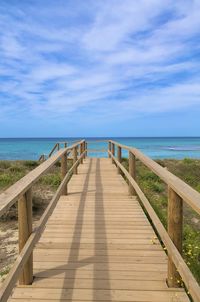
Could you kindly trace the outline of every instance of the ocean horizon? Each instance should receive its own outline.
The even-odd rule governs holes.
[[[165,158],[172,159],[195,158],[200,159],[200,137],[193,137],[188,137],[88,137],[84,138],[88,141],[88,148],[96,150],[107,150],[107,142],[96,142],[100,140],[114,139],[122,144],[137,148],[138,149],[148,156],[154,159],[163,159]],[[0,138],[0,160],[37,160],[40,156],[42,154],[48,155],[55,143],[66,141],[68,145],[72,144],[73,142],[81,139],[83,137],[33,137],[31,138],[25,137],[19,138]],[[89,156],[94,157],[98,156],[103,157],[107,156],[107,152],[90,151]],[[128,156],[128,152],[124,151],[122,156],[126,157]]]

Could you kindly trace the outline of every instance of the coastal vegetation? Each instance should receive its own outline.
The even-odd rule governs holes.
[[[183,255],[187,264],[197,279],[200,283],[200,218],[191,208],[184,204],[184,225],[183,248]],[[163,224],[167,228],[167,186],[152,172],[140,162],[138,160],[136,165],[137,173],[137,181],[140,186],[152,205]],[[8,273],[10,266],[13,262],[17,253],[17,209],[13,206],[1,219],[0,224],[2,253],[0,256],[1,260],[0,271],[0,278]],[[41,177],[39,181],[33,186],[33,205],[34,223],[36,222],[48,204],[61,181],[60,170],[60,163],[57,163],[48,173]],[[156,160],[159,164],[179,177],[195,189],[200,192],[200,160],[189,159],[187,158],[183,160]],[[0,161],[0,192],[2,192],[26,174],[39,165],[39,161]],[[122,164],[128,169],[128,160],[123,158]],[[71,162],[69,159],[68,166],[71,167]]]
[[[140,187],[145,194],[165,227],[167,228],[167,206],[168,202],[167,197],[167,192],[168,188],[162,180],[139,161],[136,161],[136,179]],[[200,283],[200,219],[199,215],[195,212],[188,206],[184,202],[184,218],[183,241],[183,255],[186,262],[195,276],[198,282]],[[166,169],[167,169],[187,183],[196,190],[200,193],[200,160],[186,158],[182,160],[157,160],[158,163]],[[122,163],[127,170],[128,168],[128,160],[124,157]]]
[[[0,247],[1,245],[0,254],[0,280],[3,280],[7,274],[15,259],[18,252],[18,233],[17,216],[18,216],[16,203],[9,210],[9,211],[0,218]],[[57,163],[51,170],[40,178],[37,183],[33,185],[32,189],[33,197],[33,224],[37,224],[36,223],[52,198],[56,190],[61,182],[60,167],[60,163]],[[28,160],[29,161],[0,161],[0,193],[1,193],[40,164],[40,162]],[[72,164],[71,159],[68,162],[68,167],[70,168]]]

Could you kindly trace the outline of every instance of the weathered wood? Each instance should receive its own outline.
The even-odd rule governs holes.
[[[92,158],[84,161],[84,165],[80,165],[80,173],[72,178],[69,184],[69,195],[61,197],[57,204],[36,247],[34,265],[36,277],[32,287],[21,287],[13,291],[12,300],[20,302],[24,300],[41,301],[48,300],[57,301],[61,300],[72,301],[135,301],[164,302],[173,301],[190,302],[183,289],[169,289],[166,284],[167,268],[167,257],[160,244],[138,201],[128,194],[128,188],[121,176],[117,174],[117,169],[111,163],[110,159],[98,159]],[[135,233],[135,218],[140,216],[144,217],[140,226],[142,232],[145,223],[152,235]],[[130,205],[137,205],[137,208],[130,209]],[[132,231],[126,239],[126,231]],[[110,178],[114,181],[114,185],[110,185]],[[104,192],[110,186],[110,193]],[[119,231],[123,231],[124,235],[120,235]],[[55,224],[51,224],[53,218]],[[118,207],[117,213],[114,208]],[[50,234],[47,236],[47,229]],[[117,217],[120,221],[115,221]],[[118,192],[115,191],[118,186]]]
[[[85,142],[85,151],[86,149],[85,155],[85,159],[87,157],[88,151],[88,144],[89,143]]]
[[[38,241],[44,229],[47,222],[47,221],[52,213],[62,193],[64,187],[71,177],[71,175],[75,166],[79,165],[80,161],[80,157],[68,171],[65,177],[57,190],[55,194],[39,221],[35,230],[32,232],[24,246],[16,260],[8,275],[0,289],[0,301],[2,302],[6,302],[10,296],[11,292],[15,285],[24,266],[27,262],[32,253],[33,249],[35,245]]]
[[[48,156],[50,158],[53,153],[58,147],[58,143],[56,143],[52,149]]]
[[[77,160],[77,147],[74,147],[73,150],[73,164],[75,164]],[[73,170],[73,174],[77,174],[77,166],[75,166]]]
[[[110,153],[112,158],[116,161],[115,162],[120,168],[128,180],[130,182],[131,182],[139,198],[148,214],[151,219],[152,222],[167,250],[169,256],[170,255],[172,259],[172,260],[181,276],[182,279],[186,286],[188,291],[192,297],[195,302],[200,302],[200,288],[197,282],[177,249],[172,241],[163,225],[146,197],[134,179],[129,175],[128,171],[124,168],[122,164],[119,163],[117,159],[113,157],[111,153]]]
[[[126,150],[132,152],[135,156],[138,159],[145,165],[153,172],[157,175],[170,187],[189,205],[199,214],[200,214],[200,193],[198,192],[179,178],[173,174],[145,155],[140,151],[137,149],[126,146],[114,141],[110,142],[114,142],[116,146],[121,146],[121,148]]]
[[[181,255],[182,253],[182,244],[183,222],[183,202],[180,196],[170,188],[168,188],[168,233],[172,241],[180,253]],[[180,287],[181,285],[181,278],[169,254],[168,263],[168,283],[169,287]]]
[[[120,146],[118,146],[117,149],[117,158],[120,163],[121,163],[122,157],[122,150]],[[118,174],[122,173],[121,172],[121,170],[118,166],[117,168]]]
[[[80,146],[80,154],[81,156],[84,151],[84,143],[81,143]],[[83,156],[81,159],[81,164],[83,164]]]
[[[39,161],[44,161],[45,159],[45,155],[43,153],[38,160]]]
[[[86,149],[86,142],[84,140],[83,145],[83,150],[84,154],[83,159],[87,158],[86,157],[86,151],[85,153]]]
[[[113,142],[111,145],[111,152],[114,157],[115,155],[115,144]],[[112,158],[112,162],[114,165],[114,160]]]
[[[61,158],[61,177],[62,181],[64,179],[66,174],[67,174],[67,151]],[[66,185],[63,189],[63,195],[67,195],[67,183]]]
[[[36,168],[30,172],[14,184],[2,193],[0,195],[0,216],[1,216],[18,200],[20,196],[26,192],[41,176],[50,170],[53,165],[57,163],[66,151],[70,151],[82,141],[79,142],[74,144],[66,149],[63,149],[59,151],[53,156],[40,165]]]
[[[32,191],[30,188],[18,201],[18,216],[19,236],[19,253],[23,249],[28,239],[32,232]],[[20,284],[27,285],[31,284],[33,279],[33,258],[32,253],[24,266],[24,268],[22,274],[20,275],[19,282]]]
[[[45,281],[42,286],[37,286],[37,282],[31,287],[18,287],[12,296],[12,301],[25,301],[30,299],[35,301],[52,300],[79,300],[106,301],[110,300],[123,301],[166,301],[179,300],[183,302],[189,301],[183,289],[167,288],[165,280],[167,275],[166,255],[163,251],[156,235],[151,233],[153,230],[138,203],[136,197],[128,196],[128,192],[125,182],[108,159],[87,159],[81,167],[79,175],[73,176],[69,186],[69,195],[63,197],[58,200],[75,167],[82,161],[80,157],[68,172],[50,204],[42,217],[35,231],[30,235],[15,264],[4,284],[0,292],[0,301],[5,302],[26,262],[29,258],[36,243],[37,256],[34,263],[34,268],[38,278],[48,278],[52,282]],[[198,285],[171,239],[146,198],[134,179],[133,170],[128,172],[109,150],[110,157],[122,171],[131,185],[133,186],[167,249],[168,253],[180,274],[195,302],[200,302],[200,290]],[[147,253],[163,252],[159,256],[146,254]],[[46,254],[41,254],[40,251],[46,249]],[[135,278],[142,283],[134,283]],[[163,283],[158,284],[155,280],[159,280]],[[37,242],[43,231],[39,244]],[[51,255],[51,250],[57,251]],[[112,280],[119,280],[115,284]],[[62,277],[62,282],[57,282]],[[98,279],[103,278],[104,282]]]
[[[110,151],[111,153],[111,142],[109,140],[108,145],[108,157],[111,158],[111,156],[109,152]]]
[[[136,162],[134,154],[131,152],[129,152],[129,173],[131,177],[135,180],[136,178]],[[130,181],[129,183],[129,194],[131,195],[135,195],[135,191],[133,186],[132,185]]]

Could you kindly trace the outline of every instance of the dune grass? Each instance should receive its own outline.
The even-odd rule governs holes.
[[[136,169],[137,181],[143,191],[148,199],[165,227],[167,229],[167,206],[168,202],[167,197],[167,187],[162,181],[159,177],[152,172],[145,166],[141,162],[137,161],[136,164]],[[191,208],[184,203],[184,218],[183,241],[183,256],[187,264],[193,273],[199,283],[200,283],[200,219],[199,215],[194,212]],[[161,166],[166,167],[169,171],[173,173],[187,183],[196,190],[200,192],[200,160],[185,159],[183,160],[159,160],[157,161]],[[128,159],[123,158],[122,164],[128,169]]]

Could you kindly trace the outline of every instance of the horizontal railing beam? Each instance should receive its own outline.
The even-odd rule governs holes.
[[[89,153],[96,152],[107,152],[107,149],[87,149],[88,154]]]
[[[15,262],[8,275],[4,281],[0,290],[0,301],[5,302],[7,301],[15,285],[18,280],[19,276],[23,269],[32,252],[34,247],[40,238],[42,232],[45,227],[46,223],[56,206],[59,199],[62,194],[64,188],[70,179],[74,169],[79,165],[84,154],[87,151],[84,151],[77,161],[73,165],[68,171],[60,185],[51,201],[40,219],[37,225],[26,242],[23,248],[19,254]]]
[[[137,159],[138,159],[153,172],[158,176],[171,188],[189,205],[199,214],[200,214],[200,193],[199,193],[179,178],[159,165],[159,164],[145,155],[137,149],[133,148],[123,145],[111,140],[111,143],[113,143],[117,146],[120,146],[121,148],[133,153]]]
[[[196,302],[200,302],[200,288],[197,282],[186,264],[178,250],[170,238],[166,230],[146,197],[135,180],[131,177],[129,173],[121,163],[113,156],[112,152],[109,151],[110,156],[121,170],[126,177],[129,182],[133,187],[136,193],[147,212],[155,228],[156,229],[170,256],[180,275],[187,288],[188,291],[194,300]]]
[[[50,158],[33,170],[26,175],[6,190],[0,195],[0,216],[1,216],[18,200],[20,196],[26,192],[40,177],[48,171],[49,171],[52,166],[55,165],[66,152],[70,151],[79,144],[85,140],[83,140],[67,148],[59,150],[55,155]]]

